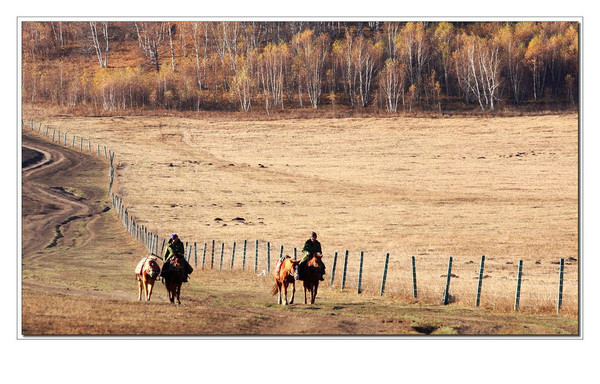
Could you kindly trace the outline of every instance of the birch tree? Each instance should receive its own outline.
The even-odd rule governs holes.
[[[429,44],[427,40],[425,25],[421,22],[417,23],[409,22],[402,29],[397,37],[396,46],[397,54],[404,62],[406,66],[409,84],[415,86],[414,94],[416,99],[419,99],[423,90],[423,72],[426,64],[429,59]]]
[[[137,34],[139,46],[148,58],[151,65],[155,68],[157,72],[160,71],[161,58],[162,54],[162,45],[165,39],[166,27],[166,22],[136,22],[134,23]]]
[[[402,101],[403,106],[404,104],[405,87],[406,79],[405,66],[395,59],[387,59],[379,76],[379,85],[383,92],[385,100],[385,104],[387,112],[397,112],[400,98]]]
[[[344,92],[348,98],[350,105],[354,108],[356,104],[356,81],[357,77],[355,69],[353,54],[354,54],[354,42],[355,38],[353,33],[348,29],[346,29],[346,33],[344,39],[334,41],[332,51],[334,59],[334,65],[339,66],[342,76]]]
[[[284,74],[289,63],[290,52],[287,44],[283,43],[276,45],[269,42],[258,57],[258,71],[265,98],[265,107],[268,115],[270,106],[276,107],[279,103],[282,109],[284,108],[283,99]]]
[[[440,22],[436,27],[434,33],[439,57],[443,71],[444,79],[444,83],[447,95],[450,95],[450,88],[449,79],[451,68],[451,63],[453,47],[452,41],[453,42],[455,33],[453,25],[447,22]]]
[[[99,29],[96,22],[89,22],[91,33],[93,47],[94,49],[101,68],[105,68],[108,66],[109,46],[108,22],[104,22],[100,23],[100,27]]]
[[[499,30],[496,38],[502,49],[504,59],[504,63],[508,77],[508,82],[510,86],[510,93],[515,104],[519,104],[521,100],[522,84],[524,73],[523,63],[524,61],[525,46],[523,41],[519,41],[518,35],[515,32],[515,25],[507,24]]]
[[[306,87],[306,89],[312,108],[317,108],[319,104],[322,90],[322,82],[324,74],[325,61],[328,53],[329,40],[327,35],[323,34],[315,37],[313,30],[305,30],[294,37],[294,44],[298,61],[298,65],[299,77]]]
[[[231,82],[233,90],[237,96],[239,101],[241,110],[244,112],[248,112],[251,106],[254,86],[253,77],[251,72],[252,70],[250,63],[245,57],[242,56],[237,59],[238,63],[236,65],[237,70],[233,77]]]
[[[371,94],[372,81],[374,77],[375,69],[378,64],[383,52],[383,47],[381,43],[374,43],[370,40],[366,39],[362,36],[360,36],[356,46],[356,60],[355,64],[359,82],[359,93],[362,107],[366,107],[369,103]]]

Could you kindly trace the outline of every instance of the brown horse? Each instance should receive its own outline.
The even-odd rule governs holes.
[[[282,290],[283,288],[284,305],[288,305],[287,294],[287,289],[289,284],[293,285],[292,286],[292,295],[289,304],[293,304],[295,293],[295,276],[297,276],[297,266],[299,263],[299,261],[293,261],[290,257],[286,255],[279,269],[279,274],[276,270],[275,279],[275,284],[272,290],[272,295],[278,294],[278,304],[282,304]]]
[[[307,291],[309,291],[311,297],[310,304],[314,304],[317,294],[319,282],[322,275],[322,268],[324,265],[322,261],[322,254],[316,253],[311,256],[308,261],[303,273],[304,299],[304,303],[307,304]]]
[[[180,294],[181,286],[183,282],[185,275],[185,267],[184,260],[182,255],[175,255],[168,261],[169,265],[168,270],[163,271],[163,283],[164,283],[168,293],[168,298],[172,304],[176,300],[178,305],[181,304],[180,299]]]
[[[138,264],[136,268],[136,279],[139,285],[138,294],[138,300],[142,300],[142,290],[144,293],[145,301],[149,301],[152,294],[154,284],[156,280],[160,273],[160,267],[156,261],[156,257],[150,256],[142,259]]]

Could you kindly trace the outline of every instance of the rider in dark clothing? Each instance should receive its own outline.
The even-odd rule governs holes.
[[[304,256],[301,260],[298,267],[298,272],[300,276],[300,281],[302,278],[302,276],[308,261],[311,256],[316,253],[322,253],[321,243],[317,239],[317,235],[315,232],[311,232],[311,236],[305,243],[302,249]],[[322,270],[322,275],[325,275],[325,268],[323,265]],[[325,280],[321,277],[321,281]]]
[[[169,245],[166,250],[164,255],[164,259],[163,268],[161,272],[161,276],[165,276],[165,272],[169,270],[170,264],[169,262],[172,257],[176,255],[181,255],[184,263],[185,272],[184,282],[188,282],[188,275],[192,273],[193,269],[189,263],[185,259],[185,250],[183,244],[176,234],[172,234],[169,240]]]

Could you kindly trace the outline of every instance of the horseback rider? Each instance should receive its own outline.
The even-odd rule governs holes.
[[[316,253],[322,254],[322,250],[320,242],[317,239],[317,234],[313,231],[310,236],[310,237],[305,243],[302,249],[304,256],[299,263],[298,268],[299,280],[302,280],[305,269],[309,259]],[[320,280],[322,281],[324,280],[323,276],[325,273],[325,267],[323,264]]]
[[[178,255],[182,258],[185,270],[185,276],[183,282],[188,282],[188,275],[192,273],[193,269],[187,261],[184,256],[185,252],[183,243],[182,243],[177,234],[172,234],[168,242],[169,244],[165,252],[164,257],[164,261],[163,268],[161,272],[161,277],[164,277],[166,273],[165,272],[169,270],[170,266],[170,259],[176,255]]]

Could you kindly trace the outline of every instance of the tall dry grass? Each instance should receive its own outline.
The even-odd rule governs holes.
[[[441,301],[448,256],[455,256],[451,293],[455,301],[469,305],[474,303],[480,255],[486,254],[487,260],[480,305],[500,308],[511,307],[516,283],[516,265],[521,258],[525,263],[521,308],[554,308],[558,285],[555,263],[560,257],[578,259],[578,125],[577,114],[524,117],[421,119],[401,118],[393,119],[363,118],[262,121],[234,121],[224,118],[201,120],[162,117],[46,118],[43,123],[106,145],[117,154],[118,190],[130,212],[148,229],[164,236],[174,231],[188,241],[226,243],[229,261],[231,243],[260,240],[260,262],[264,263],[266,241],[272,242],[271,259],[273,265],[283,244],[287,254],[300,247],[312,229],[318,232],[330,267],[334,251],[338,251],[338,276],[344,250],[350,251],[346,287],[357,289],[359,253],[365,251],[363,293],[378,293],[385,252],[391,253],[386,294],[411,297],[410,256],[417,256],[420,301]],[[575,314],[578,310],[578,269],[576,260],[567,268],[563,308]]]

